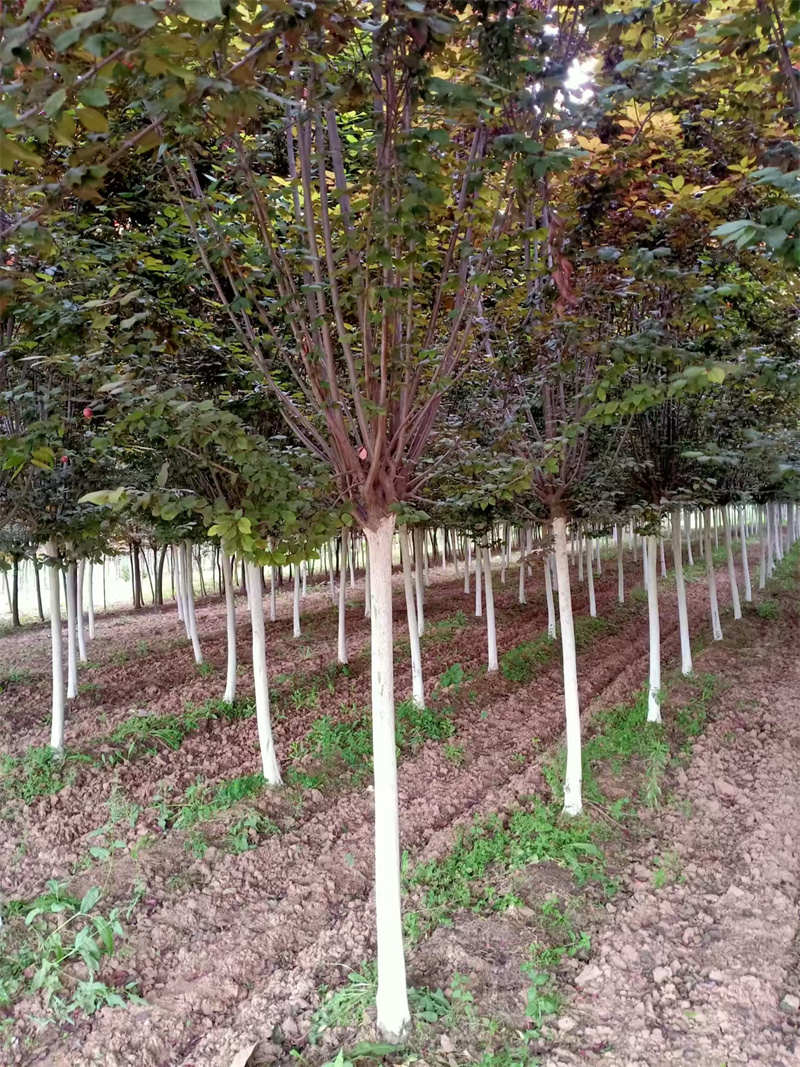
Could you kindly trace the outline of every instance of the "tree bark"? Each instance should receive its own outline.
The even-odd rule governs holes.
[[[235,603],[233,575],[231,559],[223,549],[221,553],[221,564],[223,576],[226,613],[226,632],[227,654],[226,685],[223,700],[230,704],[234,703],[236,696],[237,670],[236,626]]]
[[[81,559],[77,564],[76,587],[76,621],[78,654],[79,662],[84,665],[87,661],[87,656],[85,639],[84,618],[83,597],[85,566],[85,560]]]
[[[727,506],[722,509],[722,515],[729,581],[734,617],[735,621],[742,619],[741,605],[735,568],[728,510]]]
[[[416,600],[416,612],[418,631],[420,638],[424,633],[425,626],[424,609],[424,530],[420,527],[414,527],[412,532],[414,544],[414,557]]]
[[[263,776],[268,783],[276,786],[282,784],[275,748],[271,725],[263,602],[263,595],[260,569],[256,564],[248,562],[246,566],[246,580],[251,621],[253,666],[257,724]]]
[[[742,509],[739,516],[740,524],[740,537],[743,577],[744,583],[744,598],[747,603],[752,603],[752,588],[749,565],[744,509]]]
[[[197,631],[193,583],[191,544],[188,540],[183,542],[183,553],[182,557],[184,590],[185,600],[184,605],[187,623],[188,635],[192,644],[195,662],[200,666],[203,662],[203,657]]]
[[[339,560],[338,615],[337,646],[337,659],[339,664],[348,664],[348,658],[346,636],[346,589],[349,531],[345,528],[341,533]]]
[[[41,588],[40,575],[40,566],[37,558],[34,552],[33,565],[34,565],[35,587],[37,602],[37,608],[39,620],[43,622],[45,617],[44,615]]]
[[[412,698],[417,707],[423,708],[425,704],[424,682],[422,668],[420,641],[416,615],[415,596],[411,567],[407,527],[403,524],[399,528],[399,538],[409,634],[410,651],[412,670]]]
[[[648,600],[649,642],[649,673],[647,722],[661,722],[660,700],[661,678],[660,643],[660,621],[659,617],[657,564],[658,538],[654,535],[649,535],[647,555],[648,571],[647,592]]]
[[[577,676],[577,661],[573,620],[565,516],[554,516],[553,526],[559,605],[559,619],[561,635],[566,733],[566,763],[564,787],[564,813],[573,816],[582,813],[582,772],[580,712]]]
[[[400,884],[400,861],[394,696],[392,616],[392,552],[394,516],[383,516],[365,530],[371,559],[371,678],[375,821],[375,884],[378,986],[377,995],[377,1025],[384,1038],[397,1042],[402,1039],[410,1024],[402,927]]]
[[[723,636],[720,622],[715,573],[713,560],[711,526],[711,508],[706,508],[704,512],[704,546],[709,596],[710,613],[711,619],[713,640],[721,640]]]
[[[50,745],[56,755],[60,757],[63,753],[64,741],[65,697],[63,666],[62,627],[60,609],[58,550],[54,542],[50,540],[44,547],[45,553],[54,561],[49,570],[49,601],[51,644],[52,695],[51,714],[51,730]]]
[[[483,549],[486,613],[487,635],[487,646],[488,672],[493,673],[498,671],[498,660],[493,589],[493,579],[491,563],[488,545],[484,542]]]
[[[587,535],[585,543],[586,557],[586,565],[585,570],[587,581],[588,591],[589,611],[590,617],[596,617],[597,613],[594,583],[593,562],[593,539]]]
[[[693,669],[690,638],[688,624],[688,614],[682,555],[682,539],[680,511],[676,509],[672,514],[672,545],[676,587],[681,653],[681,668],[682,674],[687,675],[691,674]]]
[[[67,623],[67,645],[68,659],[67,682],[67,699],[75,699],[78,695],[77,656],[77,567],[75,561],[68,563],[66,575]]]

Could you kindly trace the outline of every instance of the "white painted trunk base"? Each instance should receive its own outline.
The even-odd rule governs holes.
[[[249,561],[246,566],[248,597],[250,612],[252,636],[253,671],[256,707],[256,717],[263,776],[270,785],[281,785],[281,777],[275,749],[271,726],[263,605],[260,568]]]
[[[657,553],[657,537],[651,534],[647,539],[648,579],[647,583],[649,634],[649,669],[647,722],[661,722],[660,700],[661,678],[660,647],[660,625],[658,599]]]
[[[412,572],[407,528],[403,524],[399,529],[399,538],[407,616],[412,670],[412,698],[415,704],[421,708],[425,706],[424,682],[422,668],[420,641],[417,623],[414,586]]]
[[[62,630],[60,611],[60,566],[48,566],[49,584],[49,603],[51,642],[51,672],[52,684],[51,727],[50,746],[59,757],[63,753],[64,741],[65,695],[63,668]],[[52,560],[58,560],[58,552],[54,542],[48,542],[43,549]]]
[[[231,704],[236,700],[237,667],[236,626],[234,588],[231,560],[227,553],[222,548],[221,555],[221,565],[223,577],[226,613],[226,631],[227,653],[226,684],[223,700]]]
[[[377,1027],[386,1039],[397,1042],[402,1039],[410,1024],[402,927],[400,880],[400,852],[395,731],[391,576],[394,516],[385,516],[375,527],[365,529],[371,560],[371,679],[375,820],[375,888],[378,986],[377,993]]]
[[[577,663],[573,620],[565,517],[555,517],[553,522],[556,568],[559,602],[559,619],[561,635],[566,731],[566,763],[564,789],[564,813],[570,815],[579,815],[582,810],[582,774],[580,710],[577,677]]]

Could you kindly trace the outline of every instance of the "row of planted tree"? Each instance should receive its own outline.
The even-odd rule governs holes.
[[[392,576],[399,546],[411,635],[424,626],[424,531],[447,530],[448,560],[472,572],[487,624],[488,667],[495,667],[491,553],[508,569],[513,555],[524,597],[528,568],[543,570],[546,598],[557,591],[569,756],[564,810],[580,811],[580,731],[568,557],[590,587],[609,534],[645,560],[651,637],[650,715],[658,714],[659,662],[657,576],[668,531],[682,617],[681,546],[706,560],[714,637],[720,635],[711,543],[720,535],[727,551],[734,616],[738,611],[732,540],[761,539],[761,579],[795,535],[800,403],[795,264],[800,258],[796,133],[800,101],[791,55],[797,26],[793,2],[634,6],[550,0],[542,3],[350,3],[265,5],[258,0],[148,0],[134,5],[15,4],[0,28],[4,105],[0,110],[0,525],[13,588],[25,546],[48,546],[54,658],[60,655],[59,569],[67,566],[68,661],[79,636],[77,562],[100,557],[127,529],[161,547],[151,575],[155,597],[167,545],[178,601],[197,656],[191,545],[217,544],[232,634],[233,566],[246,565],[263,750],[269,751],[261,568],[293,566],[295,626],[299,626],[302,568],[346,531],[367,545],[371,642],[379,1029],[397,1038],[409,1021],[401,927],[392,635]],[[325,553],[344,603],[347,545]],[[138,601],[142,586],[137,550],[130,561]],[[63,714],[58,663],[54,723]],[[682,616],[684,668],[689,668],[687,627]],[[415,671],[414,694],[424,700],[422,671]],[[339,653],[347,653],[342,609]]]
[[[577,714],[577,668],[572,620],[570,565],[579,583],[586,582],[589,616],[598,616],[593,575],[602,573],[603,555],[616,560],[618,602],[625,603],[625,549],[635,563],[641,553],[642,583],[648,594],[650,630],[649,721],[660,721],[661,657],[657,574],[667,578],[667,555],[661,526],[639,537],[634,525],[615,524],[607,534],[576,525],[562,547],[545,525],[505,523],[475,536],[445,527],[399,526],[397,547],[404,588],[412,672],[412,698],[421,708],[426,703],[420,644],[425,631],[425,591],[432,567],[451,567],[456,579],[463,572],[463,595],[469,595],[474,581],[474,616],[486,616],[487,672],[498,671],[493,575],[499,554],[499,583],[506,585],[510,568],[516,569],[518,603],[527,604],[527,583],[534,570],[542,574],[550,639],[562,636],[565,696],[572,699]],[[694,549],[705,564],[712,638],[722,639],[714,554],[722,535],[734,621],[741,618],[743,604],[753,601],[747,541],[759,545],[758,588],[763,589],[774,568],[797,538],[800,518],[794,503],[771,502],[768,506],[710,509],[696,513],[674,508],[669,517],[670,558],[675,581],[683,674],[692,673],[692,660],[683,561],[694,564]],[[41,563],[47,564],[52,652],[52,748],[59,754],[64,748],[65,701],[78,697],[78,666],[88,661],[86,641],[95,639],[94,560],[52,540],[45,544],[34,566],[37,577]],[[272,563],[267,569],[248,558],[228,555],[216,542],[211,547],[211,590],[225,599],[227,666],[223,701],[234,703],[237,683],[236,592],[246,593],[250,611],[257,719],[264,777],[274,785],[280,782],[269,717],[268,662],[263,600],[268,595],[270,623],[277,622],[277,591],[283,583],[283,567]],[[346,620],[347,586],[355,590],[357,573],[363,573],[364,616],[370,617],[370,562],[365,540],[345,528],[336,540],[321,542],[317,555],[289,566],[293,637],[301,637],[301,605],[317,562],[322,564],[317,582],[338,609],[338,663],[348,663]],[[169,558],[170,589],[197,665],[204,663],[195,610],[195,592],[205,597],[203,546],[184,539],[176,545],[153,548],[154,561]],[[740,597],[732,530],[738,540],[743,593]],[[61,586],[66,610],[66,658],[63,654]],[[153,605],[164,605],[163,593],[157,597],[153,589]],[[98,561],[105,575],[105,558],[98,554]],[[580,811],[580,785],[575,793]],[[134,596],[134,609],[143,606]]]

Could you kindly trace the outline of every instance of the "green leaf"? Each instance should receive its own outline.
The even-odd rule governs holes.
[[[128,4],[115,10],[112,16],[112,21],[120,24],[131,25],[140,29],[149,29],[159,20],[149,4]]]
[[[91,132],[100,133],[107,133],[109,128],[107,119],[101,112],[91,107],[82,107],[77,110],[76,117],[85,128]]]
[[[180,7],[189,17],[199,21],[206,22],[222,18],[222,13],[220,0],[180,0]]]
[[[52,118],[61,108],[65,104],[67,92],[65,88],[61,88],[52,94],[46,101],[44,105],[44,111],[47,116]]]
[[[101,890],[98,886],[93,886],[86,892],[81,902],[79,911],[83,914],[87,914],[97,903],[101,895]]]
[[[79,93],[78,98],[80,102],[88,107],[102,107],[106,105],[109,99],[107,93],[101,87],[88,87]]]

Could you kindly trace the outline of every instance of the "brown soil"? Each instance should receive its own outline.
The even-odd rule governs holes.
[[[372,822],[370,789],[265,792],[250,806],[270,816],[283,831],[238,856],[212,845],[200,859],[188,852],[189,834],[160,831],[147,807],[155,795],[179,795],[200,776],[211,783],[259,769],[254,720],[211,723],[179,747],[109,769],[81,768],[74,784],[27,807],[20,805],[0,830],[0,894],[13,897],[36,895],[48,878],[72,879],[76,890],[103,884],[105,905],[128,902],[138,882],[143,898],[126,923],[127,942],[101,977],[119,984],[134,978],[147,1004],[104,1010],[70,1028],[49,1028],[6,1049],[8,1064],[226,1067],[241,1047],[258,1040],[258,1063],[289,1063],[289,1049],[303,1046],[322,982],[332,986],[374,954],[371,908]],[[457,661],[473,676],[454,701],[455,742],[464,748],[464,763],[456,767],[432,741],[404,760],[400,770],[401,840],[414,863],[446,852],[457,828],[479,814],[512,809],[524,795],[543,789],[538,750],[558,740],[563,717],[558,659],[525,686],[485,675],[485,633],[451,572],[435,575],[425,598],[429,625],[464,610],[466,623],[444,639],[425,639],[424,664],[429,691],[438,675]],[[200,678],[171,610],[101,617],[90,653],[97,665],[80,673],[97,686],[69,706],[67,732],[69,748],[88,748],[138,709],[165,714],[221,694],[225,655],[224,620],[218,600],[198,606],[198,625],[206,658],[218,673]],[[584,711],[629,697],[644,681],[647,659],[646,604],[616,611],[616,569],[609,565],[597,584],[598,611],[614,620],[614,627],[580,655],[581,700]],[[531,931],[510,934],[502,921],[493,928],[462,925],[457,938],[440,929],[412,954],[409,972],[423,984],[443,984],[454,971],[486,973],[487,1005],[520,982],[519,964]],[[30,671],[35,680],[0,693],[0,743],[4,752],[47,743],[47,631],[39,628],[0,640],[0,674],[11,668]],[[351,673],[319,688],[318,704],[295,709],[285,691],[274,726],[279,756],[286,763],[291,743],[305,735],[315,717],[368,701],[368,630],[359,589],[348,617]],[[336,620],[326,591],[321,586],[304,601],[304,636],[295,642],[286,629],[292,606],[285,595],[268,637],[271,674],[314,675],[335,660]],[[529,606],[517,606],[514,571],[496,593],[500,652],[541,633],[546,624],[542,590],[528,586]],[[108,817],[112,792],[144,808],[134,828],[118,822],[112,833],[127,845],[119,858],[73,876]],[[779,800],[786,813],[772,812],[777,842],[762,842],[784,850],[776,869],[797,874],[789,855],[792,790],[779,778],[758,794],[766,809]],[[576,1002],[556,1065],[598,1043],[592,1027],[607,1025]],[[774,752],[759,736],[743,735],[743,750],[767,775],[775,754],[791,765],[790,733],[774,730]],[[678,645],[673,592],[662,592],[662,633],[665,659],[674,658]],[[639,1040],[654,1042],[664,1012],[662,981],[646,1008]],[[244,604],[239,606],[240,693],[250,692],[251,680]],[[705,633],[707,612],[704,586],[689,586],[692,633]],[[673,836],[702,847],[701,831],[672,813],[664,818]],[[715,766],[696,776],[708,795],[716,776],[740,789],[733,767]],[[24,1017],[45,1013],[31,997],[14,1010],[20,1037],[34,1035]],[[619,1018],[634,999],[629,973],[616,973]],[[793,713],[791,670],[774,693],[788,721]],[[772,909],[775,936],[786,947],[792,939],[770,895],[757,902]],[[697,758],[710,764],[737,748],[704,742]],[[743,684],[752,685],[769,670],[760,653],[748,662]],[[404,652],[397,657],[397,694],[410,691],[410,671]],[[724,825],[725,841],[743,857],[744,827]],[[613,1063],[659,1063],[642,1043],[640,1060],[620,1058]],[[675,972],[665,984],[675,986],[676,1004],[689,999]],[[576,614],[585,613],[585,586],[575,587]],[[717,802],[722,817],[739,810],[727,796]],[[396,596],[397,635],[403,637],[402,594]],[[729,969],[733,1012],[741,986]],[[720,600],[726,602],[727,575],[718,572]],[[641,564],[630,564],[629,584],[640,581]],[[752,884],[769,881],[762,859]],[[626,936],[647,927],[630,916]],[[665,948],[666,967],[684,957]],[[732,857],[718,844],[719,863],[731,865]],[[728,1062],[784,1063],[776,1057]],[[773,969],[779,952],[770,945],[768,958]],[[760,818],[747,833],[764,834]],[[131,849],[147,833],[155,840]],[[754,788],[763,784],[753,763]],[[712,896],[711,878],[700,893]],[[649,957],[639,969],[646,978]]]

